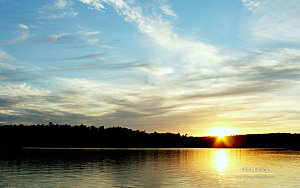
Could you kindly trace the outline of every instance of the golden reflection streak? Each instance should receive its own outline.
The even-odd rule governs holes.
[[[226,151],[224,149],[216,151],[215,156],[215,162],[216,168],[217,168],[219,172],[223,172],[226,169],[228,161],[226,154]]]

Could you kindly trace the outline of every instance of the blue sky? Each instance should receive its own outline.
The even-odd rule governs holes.
[[[0,0],[0,123],[21,123],[25,124],[54,122],[59,123],[113,126],[120,126],[149,131],[167,131],[185,133],[192,135],[207,135],[214,127],[223,127],[236,129],[240,133],[293,132],[300,132],[300,19],[300,0],[243,0],[239,1],[223,0],[198,1],[162,0],[147,1],[127,0],[62,0],[32,1]]]

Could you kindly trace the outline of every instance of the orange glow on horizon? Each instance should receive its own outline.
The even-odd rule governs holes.
[[[210,130],[209,136],[216,136],[217,138],[214,143],[213,146],[214,147],[231,147],[233,143],[232,142],[230,138],[229,140],[226,136],[236,135],[238,134],[236,130],[234,129],[221,127],[217,127]]]
[[[211,131],[207,134],[210,136],[216,136],[220,139],[224,138],[226,136],[234,135],[238,134],[236,130],[234,129],[228,128],[219,127],[211,129]]]

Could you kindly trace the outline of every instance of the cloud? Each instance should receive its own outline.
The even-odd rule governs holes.
[[[47,75],[51,75],[50,73],[46,74],[44,73],[49,72],[43,68],[39,66],[34,66],[30,64],[29,64],[23,60],[13,57],[5,51],[1,50],[0,51],[0,79],[1,83],[0,84],[1,88],[5,90],[9,88],[4,88],[4,86],[11,86],[11,84],[15,82],[20,83],[28,82],[28,84],[32,81],[47,79]],[[31,86],[34,87],[34,85]]]
[[[242,103],[248,97],[254,97],[266,94],[276,97],[274,93],[289,90],[297,87],[298,68],[295,67],[298,60],[297,50],[293,49],[274,49],[255,54],[251,54],[245,57],[228,55],[213,45],[187,37],[180,36],[173,27],[172,23],[164,19],[158,14],[145,14],[142,6],[133,2],[127,2],[120,0],[112,0],[104,2],[112,5],[121,16],[127,21],[136,25],[137,29],[151,39],[155,48],[159,48],[163,52],[157,55],[162,59],[170,62],[170,58],[172,59],[168,66],[157,64],[153,66],[145,66],[140,69],[152,76],[161,72],[161,76],[167,73],[175,73],[166,78],[160,80],[161,77],[157,77],[152,93],[154,93],[158,90],[163,90],[168,99],[164,100],[165,104],[177,107],[170,109],[169,113],[183,112],[191,112],[196,109],[197,104],[203,104],[205,106],[216,105],[215,100],[220,100],[224,106],[230,106],[234,100],[238,101]],[[267,5],[265,2],[257,1],[243,1],[244,5],[249,9],[253,10],[253,14],[260,14]],[[254,109],[248,104],[244,107],[250,111]],[[100,2],[98,1],[89,1],[89,6],[93,2]],[[198,109],[204,110],[204,107],[198,107]],[[193,82],[190,78],[195,78]],[[189,100],[193,101],[190,104]],[[212,119],[217,117],[212,116]],[[262,99],[260,102],[264,103]],[[120,113],[125,111],[118,111]]]
[[[53,42],[57,41],[57,40],[67,36],[71,36],[70,35],[69,33],[64,33],[60,34],[53,34],[48,37],[45,41],[46,42]]]
[[[0,50],[0,70],[2,69],[6,69],[6,71],[9,70],[16,70],[17,67],[10,62],[16,61],[15,60],[15,58],[9,55],[7,52]]]
[[[18,25],[21,29],[28,30],[29,28],[27,25],[23,24],[18,24]]]
[[[176,57],[177,61],[172,63],[179,67],[183,70],[196,70],[201,71],[202,74],[210,74],[210,70],[212,72],[219,66],[218,64],[224,59],[224,55],[213,45],[192,39],[182,37],[176,32],[172,25],[169,21],[163,19],[160,15],[156,16],[155,14],[151,15],[146,15],[143,11],[143,7],[132,2],[126,2],[122,0],[108,0],[106,1],[102,1],[111,5],[115,8],[119,15],[123,17],[127,22],[134,23],[139,31],[147,36],[151,39],[152,45],[157,45],[157,48],[162,48],[163,54],[158,54],[164,57],[167,55]],[[93,7],[93,3],[100,3],[96,0],[89,0],[88,2],[80,1]]]
[[[201,83],[206,82],[210,83],[207,88],[199,90],[195,93],[189,94],[183,97],[192,98],[228,97],[232,97],[236,95],[253,95],[257,93],[265,93],[290,89],[291,88],[297,88],[300,78],[300,67],[298,63],[300,61],[299,50],[297,49],[292,49],[284,48],[271,51],[261,52],[254,55],[253,54],[246,57],[239,58],[235,61],[230,61],[226,66],[232,67],[234,74],[220,74],[213,76],[208,76],[204,77],[197,74],[186,75],[182,78],[182,82],[197,83]]]
[[[241,83],[236,85],[232,84],[229,85],[231,86],[227,86],[227,84],[220,84],[220,86],[219,87],[215,86],[209,90],[214,90],[217,92],[206,92],[205,90],[195,94],[187,95],[179,98],[182,99],[206,98],[215,97],[215,98],[226,97],[243,96],[251,94],[260,93],[270,92],[278,90],[280,90],[283,88],[290,87],[298,84],[297,82],[292,85],[289,85],[292,83],[288,82],[274,82],[274,81],[269,83],[253,81],[252,82],[248,81],[249,82]],[[225,88],[227,89],[222,89]]]
[[[85,55],[72,57],[59,57],[47,59],[49,61],[67,61],[82,60],[91,59],[102,60],[104,55],[105,55],[110,52],[104,52],[100,53],[90,53]]]
[[[0,119],[6,120],[5,122],[11,123],[14,124],[37,124],[35,123],[44,124],[48,124],[50,121],[53,122],[61,124],[74,124],[72,125],[78,124],[85,123],[83,124],[98,125],[99,119],[98,121],[94,119],[92,120],[90,119],[91,117],[79,114],[75,114],[69,113],[64,112],[47,110],[46,108],[42,109],[42,108],[37,109],[23,108],[19,108],[18,111],[7,111],[9,110],[4,111],[0,110]],[[42,119],[40,118],[43,117]]]
[[[149,67],[141,67],[140,69],[144,71],[149,74],[154,75],[162,75],[169,74],[174,72],[172,68],[170,67],[151,67],[147,66]]]
[[[168,66],[161,66],[159,62],[156,62],[154,61],[144,65],[138,68],[151,76],[156,76],[168,74],[174,73],[174,71],[172,67]]]
[[[252,15],[250,21],[248,25],[250,30],[252,34],[256,39],[264,41],[287,42],[292,42],[297,43],[300,39],[300,21],[299,23],[300,12],[299,11],[300,5],[298,0],[284,1],[286,0],[275,0],[273,1],[265,1]]]
[[[271,109],[268,105],[273,104],[272,111],[269,112],[269,116],[263,119],[269,119],[296,105],[293,101],[297,101],[297,96],[286,98],[274,95],[271,92],[294,88],[289,81],[272,81],[267,83],[258,81],[245,81],[241,83],[236,81],[214,85],[210,87],[194,88],[185,88],[181,86],[177,86],[173,87],[167,83],[160,85],[143,85],[135,83],[128,84],[121,78],[115,82],[109,82],[97,80],[91,80],[80,78],[57,78],[51,81],[55,86],[51,90],[40,88],[27,84],[15,84],[1,85],[0,102],[6,107],[0,111],[0,115],[4,121],[11,122],[24,121],[41,123],[41,120],[35,118],[36,115],[42,115],[39,117],[44,117],[42,121],[49,121],[59,122],[64,121],[68,123],[87,123],[110,126],[119,125],[146,129],[149,130],[182,131],[184,130],[190,132],[192,127],[209,127],[212,123],[223,122],[232,122],[232,126],[240,124],[258,124],[261,117],[262,111]],[[291,115],[289,121],[293,123],[298,122],[297,118]],[[282,106],[278,108],[278,102],[283,104],[289,100],[289,106]],[[245,113],[238,115],[241,110]],[[259,103],[260,108],[256,107]],[[255,112],[259,110],[260,114]],[[190,127],[187,129],[182,127]]]
[[[105,10],[105,8],[102,3],[101,4],[99,0],[78,0],[81,1],[83,3],[90,5],[90,7],[92,7],[99,11],[102,11],[104,8]]]
[[[14,82],[29,82],[35,80],[41,80],[46,79],[46,78],[45,74],[43,75],[42,75],[43,73],[47,73],[47,71],[41,71],[37,68],[38,69],[35,69],[27,67],[13,65],[13,67],[9,69],[4,67],[5,68],[2,68],[0,67],[2,71],[0,71],[0,79],[3,83]],[[29,70],[27,69],[29,68]],[[49,75],[48,73],[47,75]]]
[[[203,129],[215,125],[246,126],[251,127],[252,125],[270,127],[268,121],[282,129],[280,122],[289,122],[285,126],[291,127],[299,122],[298,113],[299,98],[296,94],[300,91],[299,85],[300,71],[299,63],[300,58],[298,49],[286,48],[275,48],[253,52],[244,55],[240,54],[229,55],[216,46],[193,37],[180,34],[165,14],[177,17],[176,13],[164,2],[158,4],[154,12],[145,10],[144,2],[137,3],[133,1],[111,0],[100,1],[94,0],[80,0],[91,8],[103,12],[106,6],[112,5],[118,14],[146,37],[141,39],[147,42],[147,49],[151,49],[146,59],[125,58],[121,55],[105,57],[106,52],[100,52],[93,46],[92,51],[82,53],[66,54],[61,56],[41,59],[41,61],[52,61],[60,66],[45,67],[35,67],[20,69],[10,69],[7,65],[15,60],[4,51],[0,51],[0,78],[2,82],[0,86],[0,119],[9,123],[14,122],[46,123],[50,121],[75,124],[82,123],[111,126],[118,125],[154,130],[187,132],[197,134],[191,130]],[[59,32],[48,35],[38,41],[42,44],[50,43],[67,44],[81,43],[92,45],[99,43],[100,30],[91,31]],[[67,12],[73,8],[62,1],[57,1],[59,12],[44,12],[43,16]],[[255,10],[250,12],[255,18],[265,8],[266,4],[262,3],[258,5],[251,4]],[[17,29],[26,31],[31,29],[26,24],[19,24]],[[244,1],[245,6],[250,6],[250,1]],[[68,71],[81,71],[77,73],[68,74]]]
[[[87,32],[83,33],[83,35],[90,36],[97,35],[101,32],[99,31],[90,31],[92,32]]]
[[[110,72],[111,76],[114,75],[118,75],[118,77],[121,77],[121,74],[117,72],[119,71],[138,70],[142,70],[146,67],[148,67],[149,66],[141,61],[123,62],[116,63],[112,62],[111,63],[107,63],[106,59],[100,59],[100,60],[90,63],[85,63],[78,66],[74,66],[68,67],[61,69],[55,71],[61,71],[65,72],[72,71],[93,70],[104,71]]]
[[[15,32],[19,34],[19,35],[14,38],[9,40],[6,42],[3,43],[5,44],[14,44],[22,42],[26,40],[31,36],[30,34],[30,30],[29,26],[26,25],[21,23],[21,24],[16,25],[18,26],[18,28]]]
[[[171,16],[177,18],[178,18],[178,15],[172,10],[170,5],[168,3],[167,5],[165,1],[163,1],[161,6],[160,7],[160,8],[165,15]]]
[[[49,95],[50,91],[45,89],[39,88],[36,87],[26,83],[18,84],[14,84],[6,83],[0,85],[0,91],[1,89],[0,95],[9,96],[15,96],[13,97],[20,96],[44,96]]]
[[[77,12],[72,9],[68,10],[70,11],[66,11],[55,13],[50,14],[46,16],[43,16],[42,19],[44,20],[48,20],[48,19],[52,20],[55,19],[70,18],[76,17],[78,14],[78,12]]]
[[[249,10],[251,11],[255,11],[256,9],[260,7],[263,1],[264,0],[242,0],[243,5]]]
[[[71,1],[67,0],[55,0],[54,3],[53,7],[56,8],[63,9],[71,5],[73,3]]]
[[[38,12],[41,15],[40,19],[43,20],[51,20],[67,18],[72,18],[77,16],[78,14],[78,12],[74,11],[73,6],[72,8],[73,2],[70,0],[54,0],[52,3],[44,5],[43,8],[42,6]]]
[[[3,60],[12,59],[12,57],[8,54],[7,53],[7,52],[0,50],[0,56],[1,62]]]
[[[37,42],[46,43],[51,43],[60,41],[63,42],[83,42],[89,45],[96,45],[99,41],[99,39],[92,36],[98,35],[101,32],[99,31],[93,31],[91,32],[85,32],[71,33],[67,33],[53,34],[43,39],[38,40]]]
[[[8,61],[15,60],[15,58],[14,58],[7,53],[6,51],[0,50],[0,62],[3,63],[4,61]]]
[[[123,125],[140,126],[152,124],[151,119],[159,117],[170,112],[177,105],[169,106],[164,104],[164,98],[158,95],[156,96],[153,95],[153,87],[133,85],[129,86],[83,79],[58,78],[60,79],[54,80],[59,87],[55,88],[55,92],[50,93],[41,88],[37,88],[27,84],[11,84],[5,88],[0,88],[6,90],[6,93],[0,93],[0,101],[2,108],[0,108],[0,118],[10,123],[31,123],[36,122],[40,123],[50,121],[59,122],[63,121],[67,123],[92,123],[98,125],[100,124],[108,126]],[[16,95],[8,95],[6,94],[14,91]],[[35,117],[43,117],[42,120]],[[145,122],[145,118],[150,121]],[[19,92],[21,89],[24,93]],[[139,90],[135,89],[137,86]]]

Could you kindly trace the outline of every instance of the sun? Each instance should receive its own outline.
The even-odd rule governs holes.
[[[224,138],[225,136],[236,135],[237,133],[235,129],[228,128],[218,127],[216,128],[211,129],[210,133],[208,134],[211,136],[216,136],[220,138]]]

